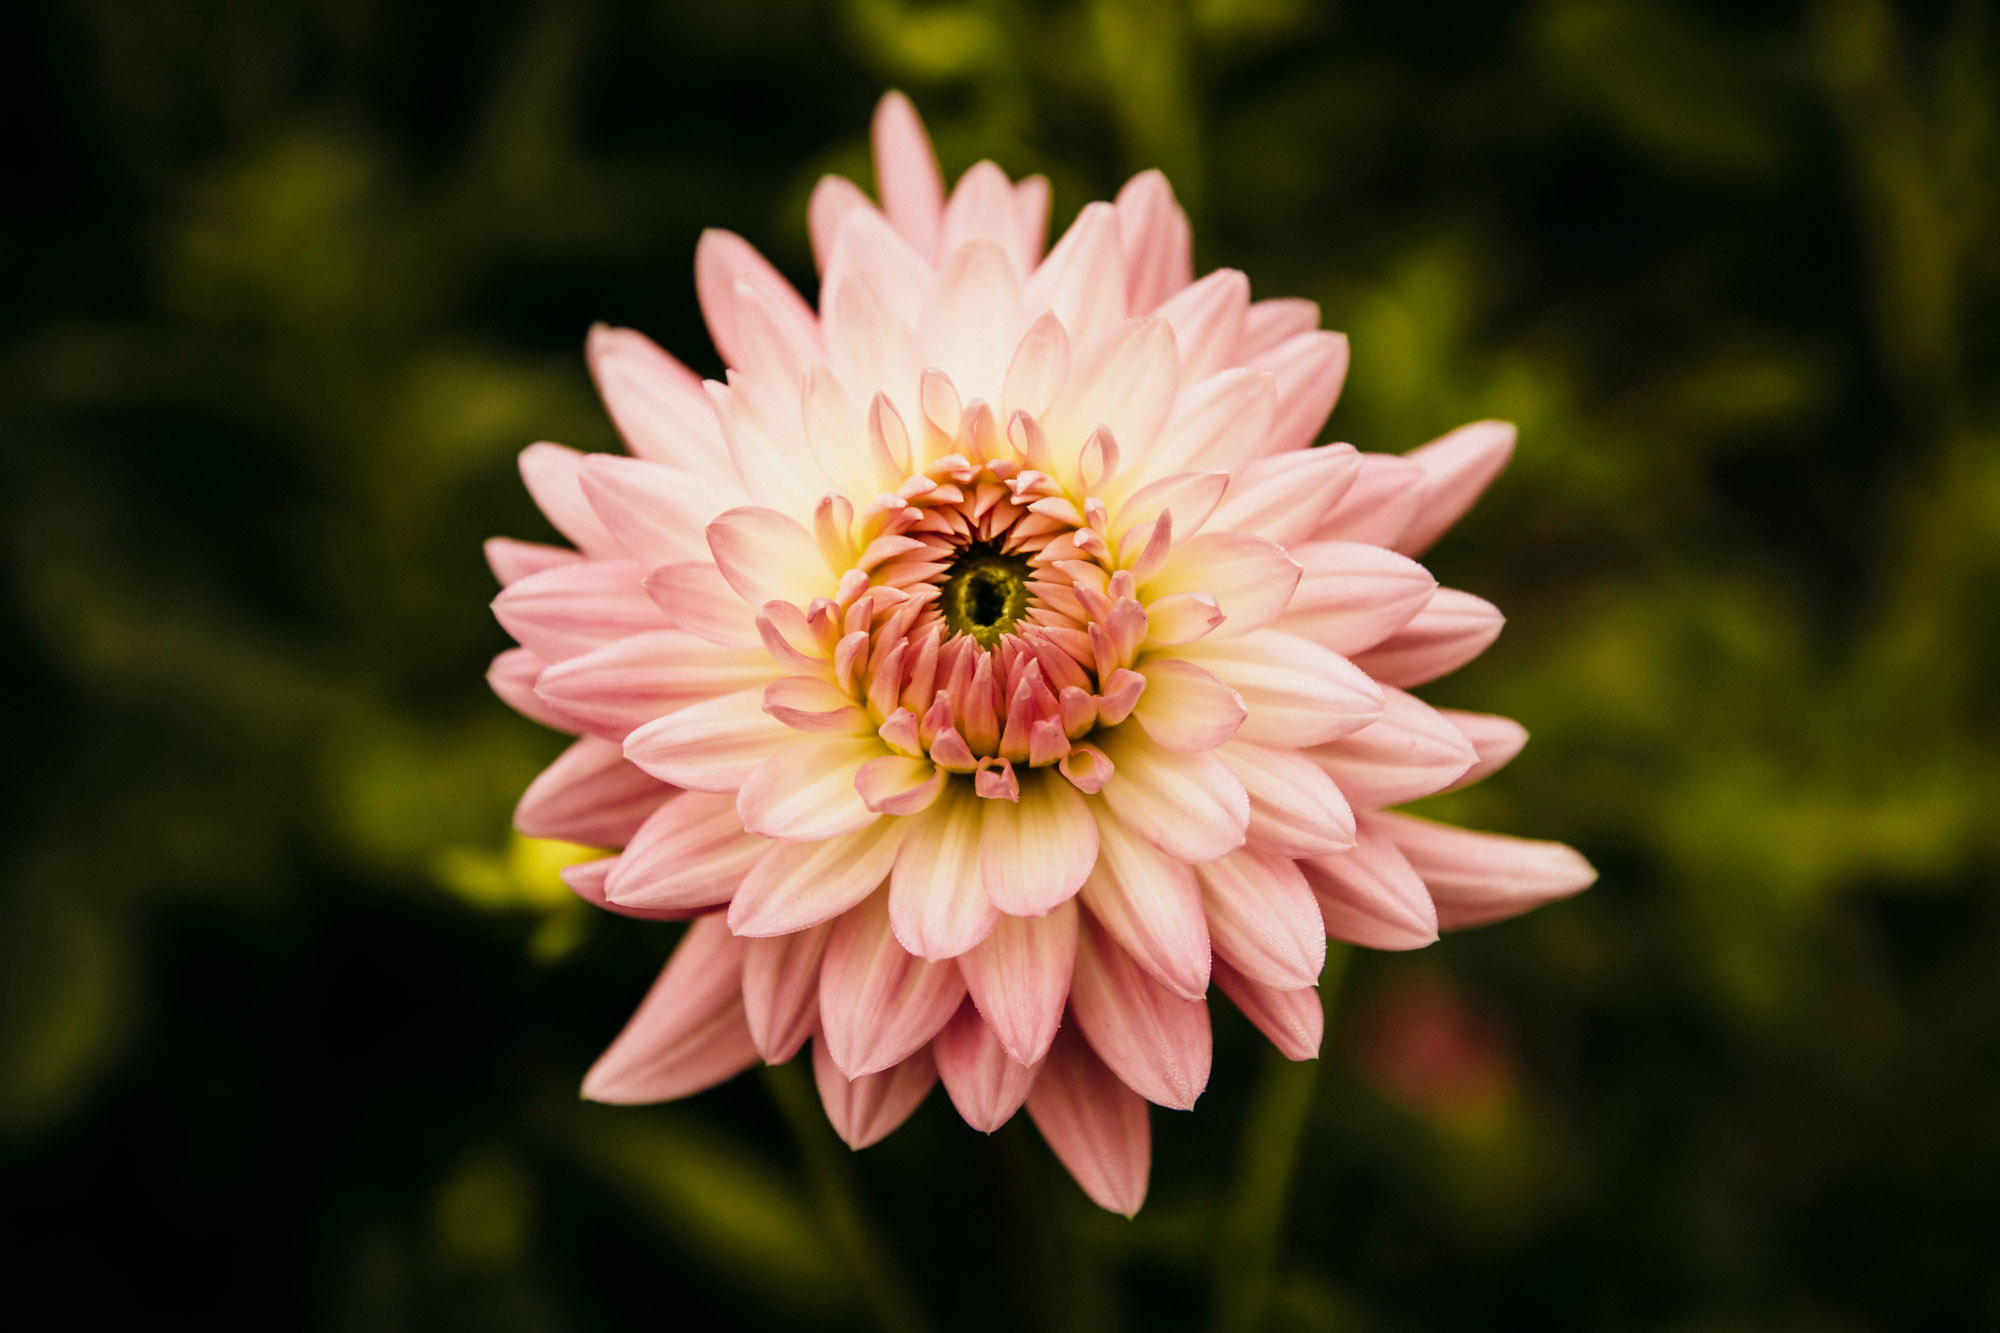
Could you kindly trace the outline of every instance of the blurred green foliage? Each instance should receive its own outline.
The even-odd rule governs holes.
[[[1299,0],[767,0],[400,6],[373,0],[25,0],[0,14],[11,204],[0,216],[0,494],[15,763],[0,941],[0,1132],[10,1324],[19,1327],[583,1328],[1962,1329],[2000,1325],[2000,808],[2000,31],[1982,3],[1596,1],[1336,7]],[[1201,263],[1245,268],[1261,293],[1311,295],[1354,340],[1355,366],[1332,436],[1397,451],[1480,415],[1521,423],[1518,461],[1432,563],[1512,617],[1498,648],[1431,696],[1524,719],[1537,740],[1494,782],[1434,802],[1451,819],[1576,842],[1605,872],[1590,895],[1408,957],[1354,955],[1321,1065],[1286,1066],[1225,1015],[1213,1088],[1194,1116],[1157,1115],[1154,1196],[1133,1224],[1090,1210],[1023,1125],[979,1140],[937,1095],[901,1133],[851,1160],[817,1121],[796,1069],[652,1112],[577,1106],[576,1081],[642,992],[675,930],[580,911],[552,879],[575,850],[522,843],[506,829],[511,800],[560,743],[493,702],[479,677],[499,646],[478,539],[543,533],[511,465],[531,439],[615,448],[579,357],[591,320],[633,324],[710,371],[688,264],[701,226],[737,228],[809,283],[802,201],[824,169],[864,176],[866,115],[886,85],[914,93],[953,172],[984,155],[1055,181],[1058,222],[1144,165],[1167,168],[1195,216]]]

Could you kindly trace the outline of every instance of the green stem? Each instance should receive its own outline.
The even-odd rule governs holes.
[[[871,1231],[858,1193],[848,1151],[832,1132],[797,1062],[763,1070],[768,1090],[790,1128],[813,1185],[824,1224],[874,1316],[877,1326],[886,1333],[927,1333],[930,1325],[915,1297],[890,1264]]]
[[[1278,1251],[1319,1069],[1318,1061],[1293,1062],[1271,1048],[1247,1117],[1235,1185],[1219,1224],[1215,1286],[1215,1327],[1218,1333],[1252,1333],[1264,1323],[1274,1292]],[[1332,942],[1319,985],[1329,1034],[1348,958],[1347,947]]]

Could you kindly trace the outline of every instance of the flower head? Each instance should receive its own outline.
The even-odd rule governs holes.
[[[532,445],[521,459],[530,492],[575,549],[494,540],[498,619],[521,644],[495,661],[493,687],[524,714],[582,737],[529,788],[516,815],[523,832],[623,850],[567,872],[576,891],[617,913],[695,921],[636,1016],[586,1078],[587,1096],[619,1103],[676,1098],[811,1044],[816,1080],[836,1129],[857,1148],[894,1129],[939,1078],[968,1122],[990,1132],[1023,1106],[1093,1200],[1128,1214],[1143,1200],[1150,1152],[1144,1101],[1190,1108],[1209,1076],[1211,981],[1291,1058],[1316,1055],[1322,1015],[1314,988],[1329,938],[1403,949],[1585,887],[1593,872],[1568,848],[1441,826],[1383,809],[1482,777],[1516,754],[1526,734],[1508,719],[1433,709],[1407,691],[1472,659],[1498,635],[1500,614],[1476,596],[1441,588],[1414,558],[1467,508],[1512,453],[1511,427],[1478,422],[1401,457],[1313,444],[1339,393],[1349,352],[1306,300],[1252,301],[1242,273],[1192,274],[1189,227],[1164,178],[1150,171],[1083,213],[1044,256],[1048,185],[980,163],[948,195],[914,109],[891,93],[873,127],[881,207],[844,179],[822,180],[809,211],[822,294],[817,311],[739,237],[710,231],[696,250],[696,288],[728,378],[706,384],[639,333],[598,327],[588,339],[592,373],[634,458]]]

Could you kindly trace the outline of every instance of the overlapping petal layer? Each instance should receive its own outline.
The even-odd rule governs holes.
[[[1307,301],[1254,301],[1241,273],[1193,274],[1188,224],[1163,176],[1142,173],[1110,204],[1091,204],[1045,256],[1048,185],[980,163],[947,192],[914,109],[894,93],[878,108],[874,136],[881,205],[838,177],[815,190],[808,217],[822,284],[815,309],[740,237],[709,232],[696,251],[696,290],[727,377],[706,384],[635,331],[593,330],[590,369],[633,457],[587,456],[539,443],[521,458],[529,491],[574,549],[495,539],[496,615],[520,645],[496,659],[490,679],[504,701],[578,739],[521,799],[522,830],[620,850],[574,872],[580,894],[629,916],[697,918],[645,1005],[586,1080],[586,1095],[623,1102],[680,1096],[811,1045],[815,1079],[836,1130],[858,1148],[893,1130],[940,1080],[968,1123],[989,1133],[1024,1107],[1092,1199],[1128,1214],[1144,1199],[1149,1152],[1145,1102],[1190,1108],[1208,1081],[1211,981],[1292,1059],[1316,1055],[1323,1027],[1315,989],[1329,939],[1408,949],[1586,887],[1594,873],[1572,850],[1385,813],[1383,809],[1484,777],[1519,752],[1526,733],[1505,718],[1433,709],[1408,691],[1482,652],[1502,625],[1493,606],[1438,584],[1414,559],[1470,506],[1511,455],[1512,428],[1482,421],[1399,457],[1313,444],[1340,392],[1349,350]]]

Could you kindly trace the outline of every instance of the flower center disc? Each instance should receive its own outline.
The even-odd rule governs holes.
[[[957,632],[974,638],[983,648],[990,648],[1023,617],[1029,605],[1027,581],[1031,567],[1023,557],[1002,554],[985,545],[970,548],[953,563],[943,584],[940,605],[946,623]]]

